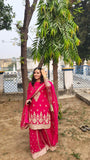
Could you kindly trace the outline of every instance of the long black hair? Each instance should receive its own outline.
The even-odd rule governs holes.
[[[36,79],[34,77],[34,73],[36,69],[40,70],[41,75],[40,79],[40,83],[43,83],[44,81],[44,80],[43,76],[41,72],[42,68],[38,67],[36,67],[33,72],[32,80],[31,83],[33,87],[36,81]]]

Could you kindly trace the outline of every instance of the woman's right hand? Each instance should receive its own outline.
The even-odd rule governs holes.
[[[45,79],[47,78],[47,72],[43,69],[42,68],[41,72],[43,76],[44,80]]]
[[[30,99],[26,100],[26,105],[29,105],[32,101],[33,100]]]

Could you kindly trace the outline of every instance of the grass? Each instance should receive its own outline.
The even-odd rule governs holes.
[[[8,101],[10,102],[11,100],[9,97]]]
[[[65,133],[60,133],[63,137],[66,136]]]
[[[80,154],[78,153],[73,152],[71,155],[77,159],[81,160],[80,159]]]
[[[68,115],[72,115],[74,113],[72,112],[68,112]]]
[[[83,120],[83,116],[80,116],[80,120]]]
[[[71,129],[68,130],[69,135],[71,132],[71,137],[74,138],[76,138],[77,134],[78,134],[76,130],[73,128]]]
[[[5,152],[4,154],[3,152],[3,155],[7,155],[8,153],[9,152]]]
[[[69,109],[70,108],[66,108],[63,112],[63,113],[67,113],[67,112]]]
[[[65,120],[68,122],[72,122],[72,120],[68,119]]]
[[[86,124],[89,123],[90,125],[90,121],[88,119],[84,120],[85,125]]]
[[[84,109],[82,114],[85,115],[85,111]]]
[[[60,102],[59,107],[58,118],[59,120],[62,119],[62,114],[61,110],[62,106]]]
[[[72,112],[75,116],[76,115],[78,114],[78,110],[77,112],[76,110]]]

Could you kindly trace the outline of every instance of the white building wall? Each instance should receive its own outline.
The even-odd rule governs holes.
[[[37,62],[33,61],[33,59],[27,59],[27,67],[28,71],[34,71],[32,70],[38,66],[38,62],[36,61]],[[17,71],[21,71],[21,64],[20,59],[19,57],[16,61],[16,65]]]

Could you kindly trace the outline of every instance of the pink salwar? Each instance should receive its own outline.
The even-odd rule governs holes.
[[[29,83],[29,85],[27,93],[27,99],[32,99],[32,101],[30,105],[25,105],[23,110],[21,122],[21,128],[26,128],[26,127],[28,123],[29,129],[30,146],[30,150],[32,154],[33,159],[35,159],[42,155],[46,153],[48,149],[54,150],[58,142],[58,104],[57,99],[54,88],[53,84],[50,82],[48,81],[44,83],[36,82],[33,87],[31,83]],[[52,110],[51,112],[51,108],[52,106]]]
[[[32,155],[33,159],[35,159],[40,156],[46,153],[48,149],[51,149],[52,151],[57,148],[54,147],[56,146],[52,146],[52,134],[50,129],[35,130],[29,129],[30,144],[30,148]]]

